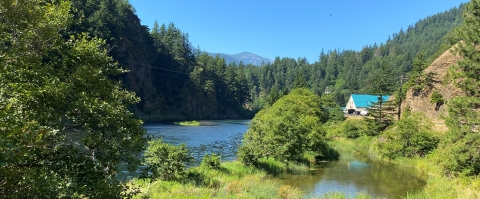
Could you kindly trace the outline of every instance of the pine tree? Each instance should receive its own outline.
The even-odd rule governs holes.
[[[388,67],[386,61],[382,61],[379,66],[379,68],[375,74],[374,72],[370,78],[371,85],[370,88],[370,94],[378,95],[378,101],[372,103],[372,105],[368,108],[370,116],[366,118],[370,125],[372,130],[371,134],[375,135],[386,129],[390,125],[393,123],[393,116],[395,108],[392,102],[384,100],[384,96],[388,95],[392,93],[394,89],[395,79],[392,73],[392,69]]]
[[[441,145],[440,162],[446,172],[449,173],[468,175],[480,175],[480,136],[478,126],[480,122],[480,52],[478,48],[480,44],[480,0],[472,0],[466,7],[464,15],[465,23],[456,32],[457,37],[461,39],[454,51],[461,55],[464,59],[457,64],[451,71],[458,87],[462,89],[467,95],[463,97],[456,97],[448,103],[449,118],[447,118],[447,124],[450,130],[447,134],[447,137]]]

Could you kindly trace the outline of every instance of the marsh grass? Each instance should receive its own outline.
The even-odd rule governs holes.
[[[192,121],[188,121],[174,122],[174,124],[184,126],[199,126],[202,124],[199,122],[194,120]]]
[[[378,138],[372,137],[361,137],[356,139],[335,138],[330,140],[330,145],[342,153],[341,159],[345,159],[352,158],[349,156],[363,156],[376,161],[389,162],[398,165],[398,169],[404,169],[416,172],[410,172],[417,177],[426,179],[427,183],[425,187],[420,191],[413,193],[407,193],[406,199],[447,199],[456,198],[475,199],[480,198],[480,177],[452,176],[446,176],[445,174],[435,161],[436,154],[434,152],[424,157],[420,157],[408,158],[402,157],[392,160],[382,159],[375,153],[375,149],[372,147]],[[330,193],[321,197],[322,198],[349,198],[341,193]]]
[[[152,181],[148,179],[134,179],[131,183],[139,187],[141,193],[134,198],[138,198],[231,198],[301,198],[303,193],[296,188],[281,185],[264,170],[256,168],[252,166],[246,166],[238,162],[234,161],[232,162],[223,162],[219,168],[196,167],[192,168],[187,171],[187,176],[184,180],[178,181]],[[279,166],[278,163],[274,163],[270,161],[264,164]]]

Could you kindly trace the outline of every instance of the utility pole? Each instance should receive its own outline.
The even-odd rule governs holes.
[[[405,75],[402,75],[398,78],[400,78],[400,82],[399,95],[398,94],[399,99],[398,112],[398,119],[402,118],[401,117],[401,110],[402,96],[402,92],[403,80],[406,80],[407,78],[403,76]]]

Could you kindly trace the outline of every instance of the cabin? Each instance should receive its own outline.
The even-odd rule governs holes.
[[[359,115],[360,114],[365,115],[369,114],[367,108],[372,105],[372,103],[378,102],[379,97],[378,95],[358,94],[351,94],[351,95],[346,105],[345,112],[349,114],[355,114]],[[382,96],[383,101],[387,101],[388,100],[390,96]]]

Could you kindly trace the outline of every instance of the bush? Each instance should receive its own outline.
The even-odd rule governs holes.
[[[365,122],[362,120],[348,120],[343,123],[342,124],[342,133],[344,137],[354,139],[366,134],[367,128]]]
[[[446,173],[453,174],[458,174],[470,176],[480,175],[480,136],[478,127],[480,123],[480,113],[479,109],[480,105],[480,99],[477,97],[457,97],[449,102],[449,117],[447,117],[447,124],[449,129],[438,150],[438,159],[437,161]]]
[[[303,154],[307,151],[313,151],[322,154],[321,150],[326,148],[325,134],[324,130],[319,127],[327,119],[327,114],[321,110],[321,106],[320,97],[316,95],[308,89],[302,88],[294,90],[287,95],[281,98],[271,106],[262,110],[254,116],[250,124],[250,127],[245,134],[242,145],[239,150],[239,158],[243,163],[251,165],[258,161],[261,157],[272,157],[280,161],[297,161],[303,158]]]
[[[338,124],[328,122],[326,127],[325,128],[327,132],[328,137],[342,137],[354,139],[364,135],[367,135],[368,130],[366,121],[362,119],[348,119]]]
[[[141,177],[143,178],[160,179],[165,180],[180,179],[185,176],[186,166],[193,161],[193,157],[188,153],[188,149],[184,143],[178,146],[172,145],[167,143],[163,143],[161,139],[156,139],[158,140],[149,141],[149,145],[145,153],[145,162],[144,162],[147,166],[142,172]]]
[[[221,162],[221,156],[214,153],[212,154],[208,154],[204,155],[204,156],[201,163],[201,167],[209,168],[213,169],[217,169],[220,168]]]
[[[422,157],[429,153],[436,148],[440,139],[433,135],[431,129],[432,123],[422,118],[426,117],[421,113],[412,113],[412,115],[404,114],[404,117],[393,125],[393,128],[391,128],[385,132],[380,136],[376,146],[381,156],[393,159],[397,157],[413,157],[418,156]]]
[[[432,94],[431,99],[431,103],[435,103],[436,107],[435,106],[435,110],[439,110],[440,106],[444,104],[444,100],[443,95],[441,95],[438,91],[434,91]]]

